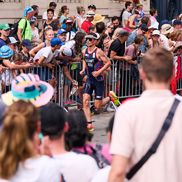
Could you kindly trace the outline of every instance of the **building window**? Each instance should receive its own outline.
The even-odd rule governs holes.
[[[81,0],[57,0],[57,3],[81,3]]]

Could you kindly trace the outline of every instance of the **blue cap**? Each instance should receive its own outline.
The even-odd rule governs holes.
[[[180,20],[176,20],[176,18],[173,22],[173,25],[182,25],[182,21]]]
[[[50,43],[52,47],[57,46],[61,46],[65,44],[60,40],[62,39],[60,39],[56,37],[57,38],[52,38],[50,42]]]
[[[57,33],[59,35],[63,34],[61,33],[66,33],[66,30],[64,29],[59,29]]]
[[[9,46],[5,45],[1,47],[0,50],[0,58],[8,58],[12,56],[13,55],[13,51]]]
[[[28,49],[29,50],[31,50],[33,47],[30,41],[31,40],[25,39],[22,41],[22,45]]]
[[[28,13],[32,12],[33,11],[34,11],[32,7],[28,6],[24,9],[24,17],[26,17]]]

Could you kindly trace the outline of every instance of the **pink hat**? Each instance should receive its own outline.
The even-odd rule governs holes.
[[[11,91],[8,92],[4,94],[2,94],[2,98],[3,102],[7,105],[11,105],[14,101],[21,100],[29,101],[32,102],[35,106],[39,107],[45,105],[49,102],[53,95],[54,91],[53,87],[48,83],[40,80],[38,75],[30,74],[31,73],[27,74],[22,73],[13,80],[11,84]]]

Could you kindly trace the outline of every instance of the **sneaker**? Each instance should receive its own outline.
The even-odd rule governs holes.
[[[106,109],[107,112],[114,112],[115,110],[115,109],[112,104],[111,102]]]
[[[92,123],[92,121],[88,122],[87,123],[87,128],[89,132],[93,132],[94,131],[94,127]]]
[[[110,91],[109,94],[109,96],[111,100],[114,104],[115,106],[119,107],[120,106],[120,102],[119,99],[115,93],[116,92]]]

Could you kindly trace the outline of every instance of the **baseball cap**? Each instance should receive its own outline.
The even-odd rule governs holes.
[[[52,47],[57,46],[61,46],[65,44],[61,41],[62,40],[56,37],[54,38],[52,38],[50,42],[50,43]]]
[[[9,46],[5,45],[1,47],[0,50],[0,58],[10,58],[13,54],[14,52],[13,51]]]
[[[65,22],[67,24],[72,24],[73,22],[73,20],[71,19],[66,19]]]
[[[19,100],[23,100],[32,102],[35,106],[39,107],[44,105],[48,103],[52,97],[54,92],[54,90],[52,86],[48,83],[40,80],[38,75],[21,73],[21,74],[13,79],[11,85],[11,89],[9,92],[2,94],[2,100],[6,105],[10,105],[15,101]]]
[[[86,17],[93,17],[95,15],[94,11],[88,11],[86,15]]]
[[[66,120],[66,112],[63,108],[58,105],[54,103],[49,103],[40,109],[41,117],[41,131],[44,136],[46,135],[51,136],[57,135],[62,133],[60,132],[63,132]]]
[[[141,24],[139,27],[141,30],[147,32],[148,30],[148,28],[146,24]]]
[[[33,11],[34,11],[32,7],[28,6],[26,8],[25,6],[24,13],[24,17],[28,15],[27,14]]]
[[[96,34],[92,32],[88,34],[85,36],[85,39],[89,39],[89,38],[97,40],[98,38],[97,34]]]
[[[73,52],[71,48],[64,46],[63,51],[62,49],[62,54],[69,57],[73,56]]]
[[[0,30],[6,30],[10,29],[10,28],[9,24],[0,24]]]
[[[64,29],[59,29],[57,33],[59,35],[63,34],[61,33],[66,33],[66,30]]]
[[[25,39],[22,41],[22,46],[26,47],[28,50],[31,50],[33,47],[30,41],[31,40]]]
[[[182,21],[180,20],[174,20],[173,22],[173,26],[176,25],[182,25]]]
[[[152,33],[152,35],[159,35],[160,37],[160,31],[158,30],[154,30]]]
[[[9,37],[9,42],[10,44],[14,44],[18,42],[14,37]]]

